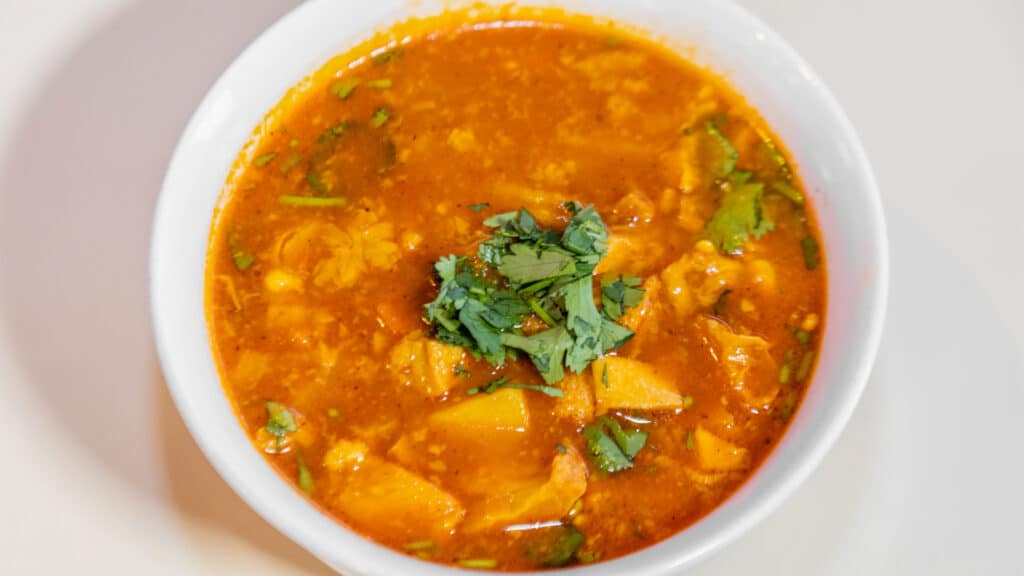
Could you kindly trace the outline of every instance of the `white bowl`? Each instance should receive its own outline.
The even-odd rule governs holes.
[[[820,220],[829,274],[827,324],[815,378],[789,430],[768,459],[736,493],[705,518],[675,536],[636,553],[607,562],[569,569],[583,576],[676,574],[745,532],[788,497],[822,459],[847,422],[866,384],[879,341],[885,312],[888,276],[887,242],[879,194],[861,143],[840,107],[815,73],[779,36],[743,9],[721,0],[567,0],[552,2],[527,0],[520,5],[558,5],[572,11],[610,17],[645,30],[703,64],[721,74],[759,110],[792,153]],[[167,173],[156,211],[151,256],[151,298],[157,348],[170,391],[192,435],[223,478],[264,518],[330,566],[346,574],[390,576],[396,574],[450,575],[463,571],[423,562],[365,540],[315,509],[273,471],[247,439],[221,388],[211,352],[204,312],[204,267],[212,213],[232,162],[260,120],[291,87],[328,60],[389,25],[411,16],[435,13],[454,2],[442,0],[352,2],[311,0],[296,8],[253,42],[216,82],[192,118],[181,139]]]

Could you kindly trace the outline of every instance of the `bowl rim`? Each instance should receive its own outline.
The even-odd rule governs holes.
[[[800,69],[802,75],[816,88],[815,96],[837,124],[841,137],[849,146],[857,169],[864,180],[861,197],[875,225],[872,229],[875,244],[871,257],[875,267],[866,300],[872,304],[863,340],[861,359],[838,401],[839,411],[818,430],[819,434],[780,480],[750,502],[734,519],[709,537],[697,542],[686,555],[649,557],[643,567],[631,566],[646,550],[665,545],[707,520],[714,511],[683,531],[626,556],[592,565],[567,568],[562,571],[597,575],[623,573],[668,574],[695,564],[744,534],[779,507],[811,475],[845,429],[867,385],[880,346],[888,304],[890,267],[888,235],[882,202],[873,169],[855,128],[831,91],[813,69],[780,35],[749,11],[730,0],[718,1],[717,9],[726,11],[743,25],[760,30],[774,46],[781,57]],[[310,0],[293,8],[250,42],[216,80],[190,118],[174,150],[154,211],[149,270],[150,310],[156,350],[169,392],[188,430],[210,463],[239,496],[271,525],[336,570],[344,569],[370,574],[412,573],[441,576],[464,573],[462,569],[420,561],[363,538],[355,531],[328,517],[324,518],[339,530],[329,531],[336,537],[339,531],[354,537],[341,540],[359,550],[351,551],[330,541],[306,520],[297,520],[287,514],[292,502],[274,503],[262,497],[238,467],[230,464],[231,455],[218,452],[207,439],[208,432],[186,397],[185,385],[178,377],[161,311],[162,291],[158,283],[162,261],[161,255],[169,216],[165,206],[183,162],[184,151],[213,105],[214,95],[221,91],[238,67],[263,45],[332,0]],[[308,502],[305,506],[317,515],[322,513]],[[475,571],[486,574],[513,574],[509,572]],[[714,508],[720,509],[734,494]],[[751,477],[761,473],[763,465]],[[788,429],[781,442],[792,431]]]

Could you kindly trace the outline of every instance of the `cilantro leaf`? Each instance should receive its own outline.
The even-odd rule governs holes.
[[[606,416],[600,416],[598,421],[584,428],[583,435],[587,441],[589,453],[598,469],[606,473],[613,473],[632,468],[634,459],[641,449],[645,446],[648,434],[640,430],[626,430],[615,420]]]
[[[331,86],[331,92],[341,100],[347,100],[355,90],[359,84],[359,80],[351,78],[346,78],[337,82]]]
[[[284,438],[288,433],[297,431],[297,426],[293,414],[284,406],[276,402],[270,401],[266,401],[264,405],[268,413],[268,419],[264,427],[268,433],[280,439]]]
[[[498,271],[512,282],[518,284],[525,284],[553,277],[572,275],[576,270],[574,259],[571,254],[554,248],[549,248],[540,250],[521,243],[509,246],[509,253],[503,256],[498,267]]]
[[[558,326],[531,336],[524,336],[516,334],[503,334],[500,341],[508,347],[515,348],[527,353],[545,381],[550,384],[561,380],[564,376],[563,366],[566,354],[573,343],[572,337],[564,327]]]
[[[575,559],[576,553],[581,546],[585,543],[585,535],[572,525],[568,525],[560,528],[552,549],[550,555],[541,563],[545,567],[560,567],[568,565]]]
[[[484,387],[478,387],[467,390],[467,395],[474,395],[480,393],[492,394],[499,389],[506,388],[529,390],[537,391],[549,396],[559,398],[563,397],[563,393],[561,389],[551,386],[513,382],[503,376],[494,380]]]
[[[813,236],[807,236],[800,242],[806,269],[813,270],[819,266],[820,262],[820,248],[817,242]]]
[[[719,207],[705,226],[705,233],[712,242],[725,253],[734,254],[741,252],[744,245],[752,237],[759,238],[774,228],[774,223],[763,211],[762,201],[764,185],[760,183],[749,182],[750,173],[736,172],[726,181],[722,183],[722,194]]]
[[[228,231],[227,238],[230,255],[235,266],[238,271],[244,271],[250,267],[255,261],[255,256],[244,247],[242,242],[239,238],[235,231],[232,229]]]
[[[613,438],[622,451],[628,458],[633,459],[644,446],[648,437],[647,433],[640,430],[636,430],[628,431],[623,428],[618,421],[604,416],[598,418],[607,428],[611,433]]]
[[[613,439],[606,434],[600,424],[593,424],[584,428],[583,435],[587,442],[588,450],[597,468],[604,473],[613,473],[632,468],[632,462],[622,451]]]
[[[702,141],[705,154],[712,173],[716,178],[721,179],[728,177],[734,170],[739,159],[739,152],[719,130],[713,121],[705,122],[706,138]]]
[[[600,259],[607,251],[607,230],[603,222],[593,206],[589,205],[574,214],[562,236],[561,243],[567,250],[582,255],[597,255]]]
[[[640,278],[631,276],[614,276],[601,279],[601,291],[602,311],[605,316],[612,320],[617,320],[624,314],[626,309],[641,304],[645,290],[637,287],[643,282]]]
[[[489,208],[490,204],[486,202],[482,202],[484,203],[471,204],[469,207],[471,210],[478,213],[485,209]]]
[[[602,353],[601,346],[602,318],[596,307],[593,296],[593,289],[591,280],[589,276],[570,283],[566,288],[565,303],[567,314],[566,326],[575,335],[575,341],[566,358],[566,364],[573,372],[581,373],[591,361],[595,359]]]

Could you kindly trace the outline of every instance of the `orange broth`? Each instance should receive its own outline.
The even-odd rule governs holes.
[[[284,97],[239,157],[214,218],[207,268],[207,316],[219,374],[243,426],[270,464],[328,514],[368,538],[429,561],[468,567],[526,570],[617,558],[674,535],[714,509],[751,475],[779,441],[811,378],[826,302],[825,263],[810,267],[820,235],[809,207],[793,199],[802,189],[777,140],[758,114],[719,78],[653,43],[604,24],[554,16],[474,27],[454,17],[423,21],[400,47],[367,44],[339,57]],[[546,228],[562,231],[572,215],[563,202],[594,206],[607,226],[608,248],[595,277],[629,273],[643,279],[644,300],[619,320],[637,335],[589,368],[556,383],[561,399],[525,388],[467,395],[502,376],[519,384],[546,384],[525,357],[497,366],[433,339],[423,308],[439,294],[433,263],[450,254],[471,257],[492,233],[483,220],[524,207]],[[708,225],[721,206],[722,188],[705,150],[711,124],[740,153],[736,167],[763,184],[763,211],[774,227],[728,253],[708,239]],[[581,431],[601,415],[649,436],[627,470],[603,473]],[[651,385],[625,400],[610,400],[608,369],[616,387]],[[540,321],[533,315],[518,328],[529,335]],[[284,429],[269,424],[283,409]]]

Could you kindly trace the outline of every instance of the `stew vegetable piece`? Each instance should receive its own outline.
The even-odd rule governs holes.
[[[785,150],[756,112],[719,79],[656,45],[600,23],[540,13],[513,26],[471,26],[457,15],[417,23],[405,42],[364,45],[334,60],[294,90],[269,114],[235,164],[214,221],[207,267],[207,314],[218,370],[245,429],[272,466],[327,513],[368,538],[428,561],[475,569],[544,569],[605,560],[641,549],[681,531],[717,506],[751,475],[780,439],[812,378],[826,304],[826,265],[811,207]]]

